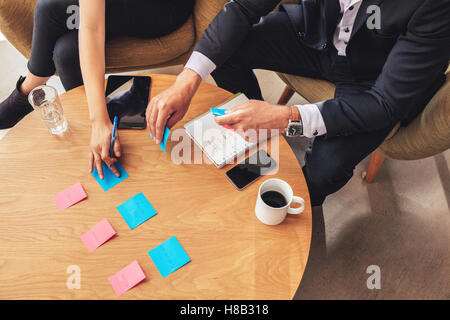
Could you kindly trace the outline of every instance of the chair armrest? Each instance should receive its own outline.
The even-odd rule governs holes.
[[[34,9],[38,0],[0,0],[0,31],[17,50],[26,57],[29,58],[31,47],[32,38]]]
[[[450,74],[447,72],[447,79],[445,83],[428,104],[421,114],[410,124],[406,127],[401,127],[397,133],[387,140],[379,147],[378,152],[390,158],[402,160],[414,160],[433,156],[450,148]]]

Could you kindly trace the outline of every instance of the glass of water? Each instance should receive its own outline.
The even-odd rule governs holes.
[[[43,121],[49,130],[52,134],[59,135],[63,133],[67,130],[68,126],[67,121],[63,114],[63,109],[59,97],[55,88],[48,86],[45,85],[34,88],[29,94],[28,99],[33,108],[39,112]]]

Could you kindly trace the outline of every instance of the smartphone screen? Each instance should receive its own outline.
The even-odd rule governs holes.
[[[263,175],[271,170],[277,166],[276,162],[269,155],[265,150],[261,150],[251,156],[228,171],[226,174],[230,181],[235,185],[237,189],[242,190]]]
[[[112,122],[115,116],[119,118],[118,129],[146,129],[146,120],[145,115],[149,99],[151,83],[151,77],[143,76],[117,76],[113,75],[108,77],[106,92],[106,102],[109,116]]]

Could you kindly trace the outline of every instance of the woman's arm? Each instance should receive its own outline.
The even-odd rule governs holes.
[[[80,0],[80,10],[81,16],[79,34],[80,62],[90,113],[90,118],[92,125],[90,160],[89,168],[91,173],[95,165],[98,171],[99,175],[103,180],[102,162],[105,162],[118,177],[120,175],[114,165],[117,160],[109,156],[109,147],[112,130],[112,125],[107,111],[106,102],[104,91],[105,67],[105,0]],[[120,145],[117,137],[114,150],[115,156],[120,157]]]

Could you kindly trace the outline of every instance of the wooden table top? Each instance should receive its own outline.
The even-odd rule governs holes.
[[[148,137],[148,131],[119,131],[123,154],[120,162],[131,177],[105,193],[88,172],[88,158],[90,125],[84,88],[80,87],[62,95],[61,99],[70,130],[64,138],[51,135],[42,122],[38,113],[34,111],[10,131],[0,143],[0,286],[0,299],[118,299],[107,278],[137,259],[147,277],[144,282],[122,295],[119,299],[291,299],[299,286],[309,254],[311,231],[311,208],[307,186],[296,157],[282,136],[279,140],[280,150],[278,174],[263,177],[242,191],[237,191],[224,174],[231,166],[219,169],[213,165],[175,164],[170,159],[171,150],[177,142],[168,141],[166,154]],[[279,226],[266,226],[257,219],[254,213],[257,191],[263,181],[272,177],[280,178],[291,184],[295,194],[303,197],[307,203],[305,212],[298,216],[290,216]],[[162,277],[146,252],[175,235],[192,261],[166,278]],[[140,192],[144,193],[159,213],[133,231],[128,227],[116,207]],[[204,82],[193,100],[187,116],[174,128],[181,128],[185,123],[230,97],[231,93]],[[88,252],[79,237],[105,217],[117,231],[117,236],[93,252]],[[88,195],[88,199],[64,211],[59,211],[52,196],[80,181]],[[81,271],[81,289],[67,289],[66,282],[69,276],[66,272],[70,265],[79,266]],[[153,75],[152,97],[174,83],[175,76]]]

